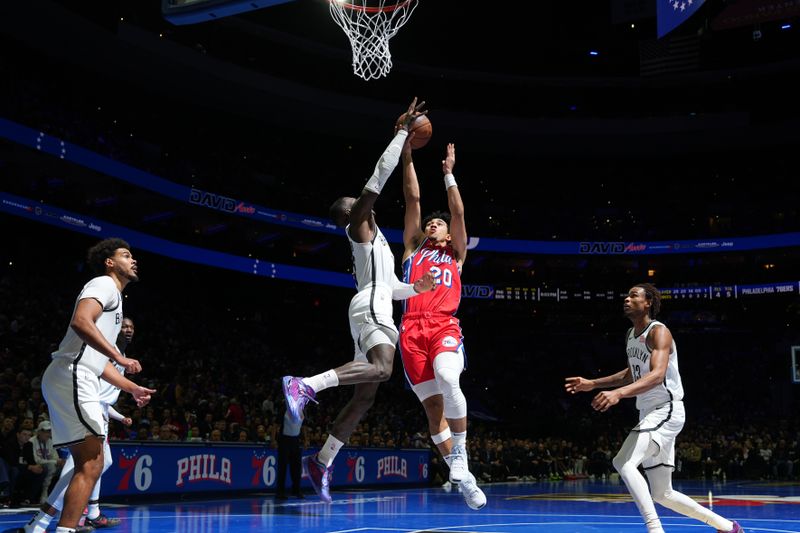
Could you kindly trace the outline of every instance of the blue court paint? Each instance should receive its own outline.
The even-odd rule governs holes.
[[[482,486],[488,497],[488,505],[478,513],[468,509],[457,489],[428,488],[370,491],[335,491],[333,505],[319,503],[313,493],[306,494],[306,499],[275,500],[271,494],[260,494],[243,498],[105,506],[104,512],[122,518],[122,525],[113,530],[120,533],[194,533],[286,531],[294,533],[372,533],[389,532],[408,533],[426,531],[506,533],[643,532],[643,524],[624,486],[618,482],[595,482],[585,481],[492,484]],[[674,487],[707,506],[708,490],[712,490],[714,510],[727,518],[739,521],[748,532],[800,533],[800,483],[739,482],[719,483],[675,480]],[[672,533],[712,532],[708,526],[657,506],[666,530]],[[0,513],[0,529],[21,526],[35,511],[31,509],[26,512],[17,511]]]

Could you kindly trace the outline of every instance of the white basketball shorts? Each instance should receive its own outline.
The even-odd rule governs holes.
[[[51,419],[53,444],[56,448],[67,447],[85,440],[88,437],[105,437],[105,425],[102,406],[99,399],[99,378],[90,370],[65,358],[55,358],[48,366],[42,378],[42,392],[49,409]]]
[[[642,466],[646,470],[660,466],[675,468],[675,442],[677,436],[683,428],[685,421],[685,409],[682,401],[674,401],[661,405],[646,413],[640,411],[640,421],[631,432],[649,433],[652,439],[659,447],[659,451],[653,456],[644,459]]]
[[[349,308],[349,320],[352,337],[354,341],[354,360],[360,360],[367,361],[366,353],[374,347],[380,344],[396,345],[399,335],[392,316],[392,308],[391,291],[383,287],[378,287],[374,290],[366,289],[359,292],[352,299]]]

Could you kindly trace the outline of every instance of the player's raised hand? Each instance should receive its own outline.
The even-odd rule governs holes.
[[[429,291],[435,289],[435,279],[433,275],[430,271],[427,271],[418,279],[414,282],[414,289],[417,293],[421,293]]]
[[[409,106],[406,113],[403,116],[400,125],[403,129],[408,130],[409,125],[418,117],[421,115],[427,114],[427,110],[424,110],[423,107],[425,105],[425,101],[420,102],[422,103],[417,104],[417,98],[415,97],[412,102]]]
[[[448,143],[447,147],[446,156],[444,160],[442,160],[442,169],[444,174],[452,174],[455,163],[455,147],[453,143]]]
[[[590,391],[595,388],[595,384],[593,380],[589,380],[582,377],[567,377],[565,380],[565,390],[570,393],[574,394],[578,392]]]

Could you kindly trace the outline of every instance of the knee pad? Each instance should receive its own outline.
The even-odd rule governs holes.
[[[434,361],[434,373],[435,377],[443,396],[445,417],[451,419],[458,419],[467,417],[467,405],[466,400],[460,388],[460,375],[463,370],[463,356],[455,352],[447,352],[438,354]]]
[[[421,403],[433,396],[442,394],[436,379],[432,379],[412,386],[411,388],[418,398]]]

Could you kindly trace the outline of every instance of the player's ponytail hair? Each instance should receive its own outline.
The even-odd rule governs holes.
[[[660,311],[661,299],[661,295],[659,290],[654,285],[647,283],[643,283],[635,285],[644,291],[646,299],[651,302],[651,306],[649,310],[649,317],[654,320]]]
[[[105,262],[107,258],[113,257],[117,249],[122,248],[130,250],[130,246],[125,240],[118,238],[108,238],[98,243],[89,249],[87,256],[87,263],[96,275],[102,275],[106,273],[106,267]]]

